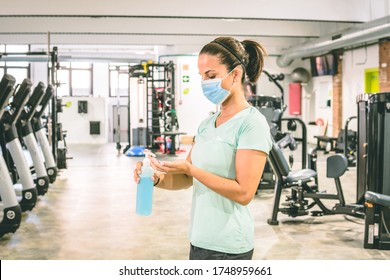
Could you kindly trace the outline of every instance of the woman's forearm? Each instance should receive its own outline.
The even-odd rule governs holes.
[[[245,198],[246,192],[245,188],[242,188],[236,180],[225,178],[208,172],[192,165],[191,169],[192,175],[201,183],[206,186],[210,189],[219,194],[236,202],[241,203]]]
[[[175,190],[186,189],[192,186],[193,182],[193,178],[192,177],[185,174],[159,174],[160,180],[156,186],[157,187],[162,189],[171,190]]]
[[[236,166],[235,179],[231,179],[222,177],[192,165],[190,165],[188,174],[192,176],[204,185],[215,192],[225,197],[242,205],[247,205],[252,200],[261,179],[266,160],[267,155],[260,151],[252,150],[238,150],[236,156]]]

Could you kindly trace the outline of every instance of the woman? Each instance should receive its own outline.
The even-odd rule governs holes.
[[[269,127],[265,118],[259,111],[249,105],[245,97],[245,88],[246,82],[255,83],[260,75],[263,67],[265,51],[261,45],[256,42],[248,40],[240,42],[230,37],[219,37],[203,47],[199,55],[198,64],[199,73],[202,77],[202,86],[203,94],[213,103],[220,106],[220,111],[204,120],[199,126],[194,145],[188,155],[187,159],[170,162],[162,162],[152,159],[152,164],[157,173],[154,175],[155,185],[161,188],[174,190],[186,188],[193,186],[193,195],[191,225],[189,237],[190,241],[190,259],[252,259],[254,244],[254,221],[247,206],[253,198],[261,178],[268,153],[272,146]],[[133,176],[138,183],[142,162],[138,162]]]

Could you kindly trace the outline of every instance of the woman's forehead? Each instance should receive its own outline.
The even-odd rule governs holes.
[[[198,58],[198,64],[199,70],[205,71],[212,70],[219,70],[226,67],[224,65],[220,63],[220,60],[218,56],[217,55],[201,54]]]

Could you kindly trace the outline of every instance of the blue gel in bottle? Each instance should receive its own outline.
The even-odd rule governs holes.
[[[145,157],[143,161],[143,165],[141,169],[140,180],[139,184],[137,186],[136,210],[136,213],[139,215],[147,216],[151,215],[152,211],[153,197],[153,193],[154,183],[151,177],[154,175],[154,171],[150,165],[150,158]]]

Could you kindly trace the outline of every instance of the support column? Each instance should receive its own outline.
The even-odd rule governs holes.
[[[379,42],[379,84],[380,92],[389,92],[390,90],[390,42],[388,38],[387,40]]]
[[[342,61],[341,56],[337,56],[338,69],[337,74],[333,76],[333,84],[332,105],[331,103],[332,109],[333,126],[332,135],[333,137],[337,137],[339,133],[339,130],[343,127],[342,122],[342,105],[343,107],[342,100]]]

